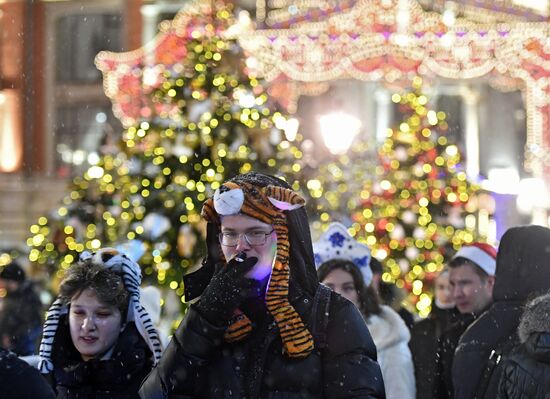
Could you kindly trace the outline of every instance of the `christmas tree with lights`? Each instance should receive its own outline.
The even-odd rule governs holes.
[[[345,153],[327,154],[320,156],[312,156],[302,147],[302,155],[299,162],[300,168],[293,174],[294,182],[299,185],[307,197],[306,205],[314,239],[332,222],[339,222],[349,226],[352,222],[352,212],[361,206],[358,200],[358,194],[363,188],[365,181],[373,178],[375,174],[376,156],[374,151],[376,144],[356,137],[351,147]]]
[[[405,94],[395,94],[391,97],[403,119],[399,126],[388,130],[386,139],[379,148],[379,162],[374,179],[368,181],[358,195],[358,205],[352,215],[353,223],[352,227],[358,239],[371,247],[374,256],[383,261],[386,269],[382,279],[395,282],[397,286],[406,288],[410,293],[409,300],[424,317],[431,309],[431,283],[446,261],[462,244],[487,238],[479,236],[476,230],[477,205],[475,199],[477,187],[468,181],[457,145],[450,143],[445,134],[448,127],[443,112],[436,112],[428,108],[428,98],[421,93],[422,80],[418,77],[413,80],[413,91]]]
[[[203,5],[200,1],[191,3],[164,28],[165,39],[157,43],[157,64],[151,64],[150,58],[131,67],[111,61],[111,69],[119,72],[118,81],[140,83],[135,90],[146,95],[135,96],[127,104],[125,110],[138,106],[137,113],[131,124],[124,120],[126,127],[119,142],[106,146],[100,159],[81,176],[74,179],[70,193],[51,217],[42,217],[30,228],[33,236],[29,238],[30,260],[50,267],[60,278],[80,252],[110,246],[121,248],[140,262],[146,279],[154,284],[170,287],[179,296],[183,296],[182,275],[203,257],[205,226],[200,215],[202,204],[227,178],[253,170],[278,175],[290,171],[300,152],[293,143],[285,140],[284,128],[286,119],[270,99],[262,82],[247,73],[244,55],[234,40],[227,38],[226,33],[237,26],[231,7],[224,2],[209,2]]]

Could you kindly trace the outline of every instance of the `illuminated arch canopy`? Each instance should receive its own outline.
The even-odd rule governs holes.
[[[192,69],[195,65],[188,65],[187,58],[187,44],[190,40],[202,37],[222,36],[225,32],[216,25],[214,2],[207,2],[199,0],[194,0],[186,4],[173,20],[167,20],[162,22],[159,27],[159,32],[151,42],[133,51],[119,53],[103,51],[96,56],[95,62],[96,66],[103,74],[103,86],[105,94],[111,99],[115,116],[120,119],[124,127],[130,127],[141,121],[148,121],[156,117],[169,115],[175,105],[154,103],[151,98],[154,91],[166,81],[166,72],[172,70],[182,73],[187,69]],[[211,23],[205,23],[205,19],[210,19]]]
[[[526,166],[538,176],[550,175],[550,22],[534,22],[476,23],[458,18],[451,27],[444,24],[442,14],[423,11],[415,0],[360,0],[342,11],[329,14],[325,20],[300,23],[291,28],[279,29],[220,32],[214,23],[204,25],[205,15],[213,15],[215,3],[196,0],[186,4],[173,21],[165,21],[160,26],[160,32],[152,42],[134,51],[123,53],[101,52],[96,59],[96,65],[103,72],[105,93],[113,101],[113,111],[126,127],[162,114],[169,114],[171,110],[158,108],[150,99],[150,94],[165,81],[164,71],[171,68],[180,69],[193,67],[185,64],[187,41],[198,35],[215,35],[224,34],[238,39],[241,46],[256,59],[258,74],[274,82],[272,92],[283,91],[279,97],[284,98],[290,92],[312,94],[326,90],[326,81],[342,78],[351,78],[368,81],[400,82],[418,74],[457,79],[469,79],[488,75],[498,79],[498,85],[505,88],[521,88],[524,94],[527,118]]]
[[[498,75],[501,82],[519,83],[525,98],[527,121],[526,165],[537,177],[550,174],[550,22],[476,23],[457,18],[452,25],[446,25],[441,14],[424,11],[415,0],[360,0],[351,8],[330,16],[319,22],[303,22],[287,29],[270,29],[250,31],[238,36],[239,43],[257,62],[257,73],[269,80],[290,80],[304,82],[322,82],[344,78],[352,78],[365,81],[383,81],[391,83],[411,79],[415,74],[455,79],[468,79]]]

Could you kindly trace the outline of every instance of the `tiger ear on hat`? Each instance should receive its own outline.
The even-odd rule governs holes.
[[[217,214],[214,208],[214,203],[212,198],[208,198],[204,203],[201,211],[201,215],[206,221],[213,222],[217,220]]]
[[[277,208],[281,210],[294,210],[304,206],[306,201],[297,193],[293,190],[278,186],[269,185],[263,189],[264,193],[268,198],[271,203]]]

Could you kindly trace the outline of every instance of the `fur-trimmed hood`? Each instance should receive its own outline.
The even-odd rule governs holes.
[[[518,327],[518,335],[522,343],[526,342],[529,337],[530,336],[535,333],[550,333],[550,293],[538,297],[529,302],[526,306]]]

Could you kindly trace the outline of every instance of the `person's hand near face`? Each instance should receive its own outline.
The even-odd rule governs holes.
[[[82,359],[86,361],[95,358],[100,358],[115,345],[120,333],[122,326],[122,316],[120,311],[116,306],[108,305],[100,302],[96,294],[93,290],[88,288],[72,298],[70,305],[69,317],[70,333],[73,344],[81,355]]]

